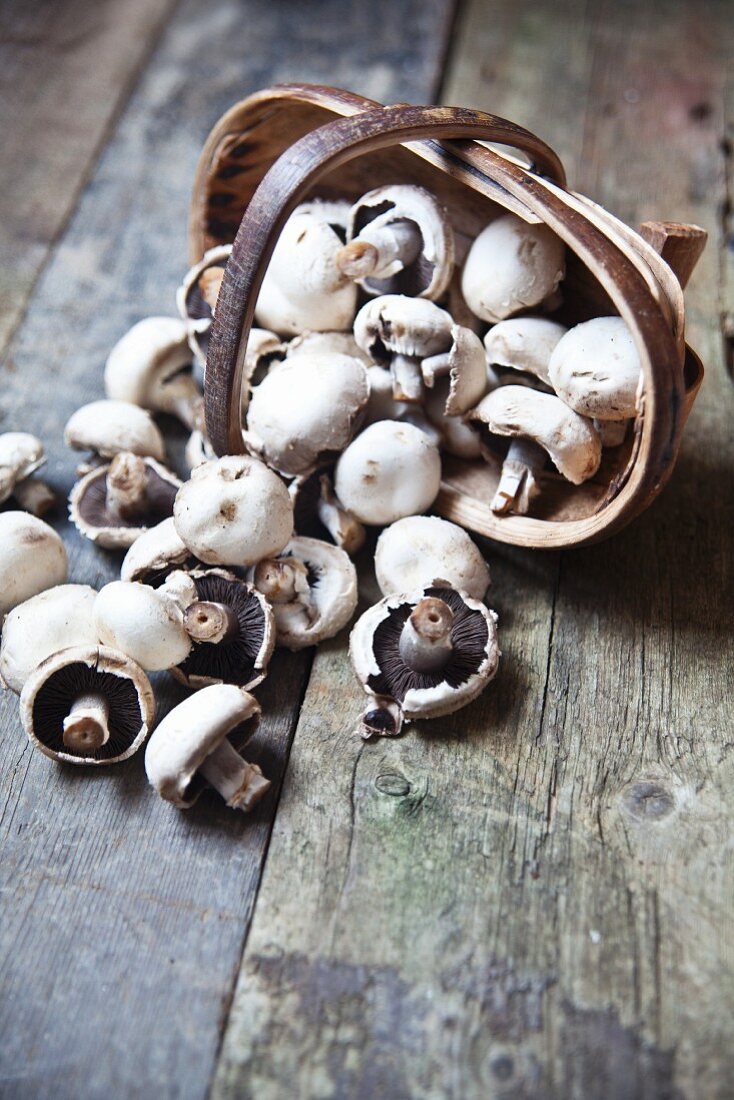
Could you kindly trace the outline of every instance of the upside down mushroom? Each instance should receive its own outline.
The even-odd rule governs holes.
[[[181,486],[180,480],[165,467],[151,458],[125,452],[116,454],[109,464],[94,468],[77,482],[70,495],[69,506],[70,517],[81,534],[104,548],[129,548],[143,532],[172,514],[177,491]]]

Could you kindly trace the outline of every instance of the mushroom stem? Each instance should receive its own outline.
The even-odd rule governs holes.
[[[325,474],[321,479],[321,490],[319,499],[317,503],[317,512],[319,520],[327,530],[334,542],[350,556],[358,552],[364,543],[366,536],[365,528],[359,521],[340,505],[332,489],[328,478]]]
[[[17,483],[13,492],[16,501],[22,509],[40,517],[44,515],[55,506],[57,499],[53,490],[44,482],[33,477],[29,477]]]
[[[436,380],[449,374],[451,369],[451,352],[445,352],[422,359],[421,370],[423,381],[427,387],[432,388],[435,384]]]
[[[304,602],[309,593],[308,571],[303,563],[294,558],[286,559],[266,559],[258,564],[254,573],[254,584],[270,603],[287,604],[296,601]]]
[[[362,737],[367,740],[374,736],[396,736],[401,732],[403,720],[402,710],[395,700],[386,696],[375,696],[363,714],[361,720],[360,732]]]
[[[611,448],[620,446],[625,440],[629,423],[629,419],[619,420],[606,420],[594,419],[593,423],[600,436],[603,448]],[[17,486],[16,488],[16,498],[17,496]]]
[[[69,749],[78,754],[92,754],[109,741],[110,733],[108,724],[109,716],[109,705],[107,700],[101,693],[91,692],[77,697],[63,721],[63,744]]]
[[[212,266],[204,271],[199,278],[198,283],[198,288],[202,297],[214,313],[219,292],[224,276],[224,267]]]
[[[249,812],[259,799],[267,792],[272,783],[263,776],[259,767],[246,761],[235,749],[226,737],[220,744],[199,766],[198,771],[214,789],[220,793],[229,807]]]
[[[526,514],[532,501],[540,492],[537,477],[545,464],[546,454],[542,447],[530,440],[523,438],[516,438],[511,443],[503,464],[500,480],[494,497],[490,506],[492,511],[501,515],[511,512],[518,514]]]
[[[144,458],[124,451],[113,458],[108,469],[106,480],[106,492],[107,508],[110,513],[123,519],[129,519],[145,512],[147,505],[147,497],[148,475]]]
[[[362,279],[367,277],[386,278],[397,273],[417,259],[422,249],[422,237],[415,223],[408,219],[398,219],[387,225],[377,226],[367,225],[356,238],[339,250],[336,257],[336,265],[342,273],[352,279]]]
[[[218,644],[231,639],[239,632],[239,620],[233,611],[226,605],[211,601],[202,601],[198,600],[188,606],[184,614],[184,628],[194,641],[202,643]]]
[[[452,653],[451,635],[453,626],[454,613],[444,600],[434,597],[424,597],[418,603],[404,625],[400,636],[399,647],[400,656],[411,669],[418,673],[436,671],[446,665]]]
[[[200,411],[203,399],[193,378],[187,371],[176,376],[161,388],[160,410],[178,419],[192,432],[201,420]]]
[[[397,401],[419,403],[423,401],[424,393],[423,379],[420,362],[417,358],[400,354],[396,354],[391,360],[390,369],[393,381],[393,398]]]

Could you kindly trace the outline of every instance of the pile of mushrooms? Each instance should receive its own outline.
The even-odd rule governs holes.
[[[145,771],[159,796],[188,808],[208,786],[230,806],[250,811],[271,784],[242,753],[261,717],[253,692],[267,676],[275,647],[297,650],[331,639],[349,625],[358,607],[358,576],[352,557],[365,546],[374,546],[374,568],[383,599],[363,612],[351,629],[349,651],[357,679],[369,699],[358,728],[364,738],[398,735],[406,723],[450,714],[474,700],[495,676],[499,661],[496,614],[484,602],[491,578],[482,552],[463,529],[430,514],[440,488],[442,453],[502,463],[492,509],[498,514],[530,512],[549,475],[579,484],[595,475],[604,447],[620,446],[641,402],[641,366],[632,337],[620,317],[598,317],[568,330],[552,316],[562,301],[565,247],[549,228],[500,213],[470,242],[459,243],[446,210],[422,187],[396,183],[351,200],[311,200],[297,208],[285,225],[263,282],[247,344],[241,410],[245,455],[216,458],[205,434],[201,374],[230,245],[216,246],[188,271],[175,298],[179,316],[142,319],[112,348],[104,370],[105,395],[74,412],[65,428],[65,443],[82,454],[68,502],[71,518],[81,534],[104,549],[125,551],[119,578],[100,589],[69,582],[66,550],[59,536],[39,517],[54,496],[34,475],[45,459],[41,442],[23,432],[0,435],[0,503],[12,497],[21,510],[2,513],[0,677],[20,697],[21,720],[32,744],[49,757],[71,764],[102,765],[124,761],[146,742]],[[172,674],[191,694],[156,725],[152,672]],[[185,480],[169,465],[166,438],[172,416],[190,432]]]

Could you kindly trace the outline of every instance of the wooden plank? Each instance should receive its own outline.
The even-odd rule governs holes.
[[[688,289],[690,341],[702,354],[709,372],[672,482],[649,513],[607,544],[559,556],[488,546],[504,657],[496,683],[477,704],[452,718],[416,727],[399,740],[364,746],[351,732],[361,706],[344,652],[335,644],[316,657],[295,741],[214,1088],[214,1097],[347,1096],[482,1098],[724,1097],[730,1091],[732,992],[725,945],[734,895],[730,856],[733,619],[729,546],[734,522],[730,385],[723,367],[719,326],[725,245],[718,206],[724,198],[723,105],[730,90],[734,36],[725,5],[676,3],[474,2],[465,5],[444,92],[445,101],[488,109],[535,130],[565,157],[571,182],[632,223],[658,218],[696,222],[709,230],[711,243]]]
[[[0,1091],[4,1096],[63,1097],[119,1095],[201,1097],[207,1091],[267,846],[278,792],[249,819],[223,810],[212,797],[185,815],[158,801],[146,787],[142,756],[101,774],[59,768],[28,748],[18,722],[16,700],[6,695],[0,703],[0,833],[4,913],[0,922]],[[196,159],[208,129],[230,103],[270,81],[300,78],[359,86],[370,96],[429,99],[439,67],[449,6],[444,2],[344,7],[335,0],[315,0],[311,4],[250,2],[244,10],[223,0],[204,5],[188,0],[177,11],[41,281],[8,356],[0,404],[5,424],[38,432],[49,445],[49,480],[63,492],[70,487],[74,461],[61,442],[63,424],[75,406],[102,394],[101,368],[108,350],[131,322],[151,312],[172,312],[174,290],[185,267],[187,204]],[[265,717],[258,747],[266,773],[279,785],[311,658],[304,655],[279,657],[261,694]],[[92,550],[58,517],[70,545],[72,580],[99,584],[113,576],[120,559]],[[165,707],[176,694],[170,687],[162,693]],[[406,42],[402,16],[413,31]]]
[[[61,4],[48,0],[29,4],[24,0],[5,0],[0,15],[0,101],[3,106],[3,156],[0,162],[0,294],[4,306],[0,314],[0,354],[20,321],[37,278],[77,202],[95,160],[172,7],[174,0],[74,0]]]

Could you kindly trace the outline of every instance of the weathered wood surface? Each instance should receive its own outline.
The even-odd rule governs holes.
[[[3,911],[0,921],[0,1091],[3,1097],[202,1096],[207,1092],[251,914],[310,657],[280,656],[260,695],[266,716],[257,744],[259,757],[277,789],[250,819],[227,811],[211,797],[185,815],[158,801],[147,788],[141,755],[103,774],[60,768],[30,750],[20,728],[14,696],[0,701],[0,838]],[[108,350],[129,324],[150,312],[173,312],[173,293],[186,264],[186,217],[193,170],[205,136],[222,111],[243,95],[277,79],[333,80],[379,98],[426,100],[435,95],[451,8],[445,0],[349,7],[332,0],[237,5],[221,0],[204,5],[188,0],[178,7],[31,298],[26,317],[5,358],[0,408],[5,425],[36,431],[48,443],[50,481],[64,493],[71,484],[75,459],[61,445],[63,424],[75,406],[102,394],[101,369]],[[16,142],[9,209],[23,202],[23,184],[39,170],[59,174],[65,157],[57,150],[44,161],[45,121],[25,114],[26,140]],[[59,514],[58,524],[70,542],[72,580],[100,584],[113,576],[120,561],[83,543]],[[88,115],[71,159],[83,178],[99,135],[91,143]],[[131,20],[117,46],[133,58],[128,35],[141,33],[142,5],[130,3]],[[109,67],[109,102],[119,103],[121,67]],[[115,6],[115,18],[125,23],[127,1]],[[60,101],[58,73],[46,74]],[[48,193],[39,186],[36,202],[45,209]],[[60,216],[44,239],[50,240],[65,220]],[[164,706],[176,695],[171,687],[163,692]],[[73,194],[58,183],[67,207]]]
[[[687,290],[690,341],[702,354],[708,372],[672,481],[658,502],[625,532],[597,548],[549,555],[488,546],[504,657],[495,686],[477,704],[455,717],[411,730],[400,740],[364,746],[352,733],[360,707],[343,649],[337,642],[317,654],[302,710],[213,1090],[216,1097],[546,1098],[722,1098],[731,1095],[731,1024],[734,1002],[729,941],[734,894],[731,849],[734,609],[730,547],[734,528],[732,391],[724,366],[720,321],[732,307],[729,208],[734,31],[727,3],[515,2],[465,4],[442,95],[445,101],[489,109],[537,131],[564,157],[572,183],[633,225],[656,218],[692,221],[708,229],[711,243]]]

